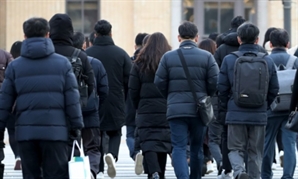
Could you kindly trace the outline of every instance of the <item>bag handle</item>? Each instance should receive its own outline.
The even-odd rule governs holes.
[[[82,142],[81,140],[81,145],[82,147],[80,147],[76,139],[75,141],[74,139],[73,144],[71,155],[71,158],[75,157],[74,156],[74,152],[76,145],[79,150],[80,152],[80,157],[85,157],[83,150],[83,146]]]
[[[286,65],[286,69],[293,69],[295,61],[296,61],[297,57],[292,55],[289,55],[289,58]]]
[[[194,84],[191,79],[188,67],[187,67],[185,59],[183,54],[182,53],[181,49],[178,49],[177,52],[180,58],[180,60],[182,64],[184,71],[185,74],[188,82],[188,84],[191,90],[193,96],[196,103],[196,104],[198,103],[197,98],[198,100],[195,89]]]

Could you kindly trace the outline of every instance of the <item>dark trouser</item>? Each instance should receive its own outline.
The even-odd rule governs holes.
[[[214,120],[209,124],[208,129],[208,137],[209,139],[208,144],[211,155],[213,156],[217,164],[218,167],[222,161],[221,143],[221,138],[222,140],[221,134],[222,136],[223,127],[219,122],[218,120]]]
[[[265,126],[247,125],[228,125],[228,149],[230,150],[229,157],[232,167],[234,171],[234,178],[236,178],[240,173],[245,172],[244,163],[244,159],[246,151],[248,156],[247,165],[247,172],[249,176],[249,179],[260,179],[262,161],[264,146],[265,130]]]
[[[135,134],[136,126],[126,126],[126,141],[129,151],[130,156],[134,161],[135,159],[136,154],[140,151],[135,150]]]
[[[99,172],[103,172],[104,174],[104,165],[105,167],[104,158],[104,154],[106,154],[108,152],[109,138],[106,133],[107,132],[101,131],[101,142],[100,151],[101,155],[100,159]]]
[[[289,130],[285,128],[285,123],[286,125],[288,116],[275,116],[277,117],[272,117],[268,118],[268,120],[266,128],[265,140],[264,153],[262,167],[262,179],[271,179],[273,175],[272,169],[271,167],[273,162],[273,158],[275,149],[275,141],[278,131],[281,131],[282,141],[283,146],[284,150],[284,161],[283,174],[282,179],[293,179],[293,176],[295,171],[296,163],[296,159],[295,155],[296,155],[295,147],[296,137],[296,133]]]
[[[111,153],[116,160],[116,161],[118,160],[119,148],[120,146],[122,133],[121,128],[119,130],[111,131],[105,131],[109,138],[109,142],[108,151],[107,153]]]
[[[86,155],[89,157],[90,167],[92,173],[95,177],[99,172],[99,169],[101,153],[100,152],[101,136],[100,129],[98,128],[84,128],[82,131],[83,146],[85,155]]]
[[[7,122],[7,129],[9,137],[9,143],[16,159],[17,158],[19,157],[18,144],[16,140],[15,139],[15,120],[14,115],[11,114],[8,121]]]
[[[50,141],[34,140],[32,141],[24,141],[18,142],[20,155],[22,162],[22,167],[23,179],[69,179],[68,170],[68,146],[67,142],[57,141]]]
[[[145,152],[144,154],[143,152],[144,158],[144,163],[146,163],[147,171],[148,169],[148,174],[151,176],[153,173],[158,172],[160,177],[164,177],[166,165],[167,157],[167,153],[155,152]]]
[[[203,124],[201,120],[197,118],[190,118],[184,117],[186,118],[177,118],[169,120],[170,130],[171,128],[171,139],[173,148],[172,155],[172,161],[177,179],[200,179],[202,175],[201,169],[203,164],[203,143],[206,132],[206,128]],[[188,139],[188,135],[189,133],[190,149],[190,176],[189,174],[189,170],[186,158],[186,151]]]
[[[230,151],[229,152],[228,145],[228,125],[223,125],[222,138],[222,167],[225,171],[226,172],[230,172],[232,171],[232,167],[230,162],[229,157],[228,155]]]

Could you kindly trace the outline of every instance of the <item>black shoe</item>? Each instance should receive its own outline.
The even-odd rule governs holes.
[[[247,173],[243,172],[241,173],[238,175],[237,175],[236,179],[248,179],[249,177]]]
[[[223,168],[222,167],[222,163],[220,163],[217,168],[218,172],[218,176],[222,174]]]
[[[202,176],[205,176],[206,172],[207,172],[207,168],[206,164],[203,164],[202,171]]]

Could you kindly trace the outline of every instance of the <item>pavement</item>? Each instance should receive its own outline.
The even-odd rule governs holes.
[[[116,164],[116,168],[117,174],[115,178],[113,179],[145,179],[148,177],[144,174],[140,175],[136,175],[134,172],[134,164],[133,160],[129,157],[129,153],[128,149],[126,145],[125,138],[126,133],[125,131],[125,127],[123,127],[123,134],[121,143],[120,148],[119,156],[119,160]],[[22,179],[22,175],[21,171],[14,171],[13,169],[15,161],[14,156],[10,147],[8,143],[4,150],[5,154],[4,165],[5,163],[4,179]],[[166,179],[176,179],[173,168],[171,165],[171,159],[168,157],[166,169]],[[283,173],[282,168],[278,165],[275,171],[274,169],[273,171],[274,174],[273,179],[280,179]],[[217,177],[217,171],[213,171],[215,172],[209,174],[202,178],[207,179],[216,179]],[[298,178],[298,169],[296,166],[296,171],[294,177],[294,178]],[[105,179],[109,179],[109,178],[106,173],[104,176]],[[5,141],[7,142],[7,135],[6,133]],[[96,177],[99,179],[99,176]]]

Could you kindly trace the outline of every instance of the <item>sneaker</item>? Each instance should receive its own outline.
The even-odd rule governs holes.
[[[243,172],[241,173],[238,175],[237,175],[236,179],[248,179],[249,178],[247,174],[248,173]]]
[[[136,156],[135,165],[135,172],[138,176],[139,175],[143,173],[143,157],[142,153],[138,153]]]
[[[99,179],[104,179],[104,175],[103,172],[100,172],[97,177]]]
[[[226,174],[225,175],[224,171],[222,171],[221,175],[218,176],[217,179],[232,179],[232,173],[231,172]]]
[[[207,169],[206,174],[209,174],[213,172],[214,171],[214,167],[213,162],[212,164],[211,162],[207,164]]]
[[[160,179],[158,172],[156,172],[152,174],[152,179]]]
[[[14,170],[21,170],[21,159],[19,158],[17,158],[15,163]]]
[[[276,170],[277,169],[277,165],[278,164],[274,163],[272,165],[272,170]]]
[[[281,151],[279,153],[280,162],[280,166],[283,167],[283,161],[284,153],[285,152]]]
[[[105,157],[105,161],[108,167],[107,172],[107,173],[110,178],[114,178],[116,176],[115,161],[115,160],[112,154],[108,153]]]

